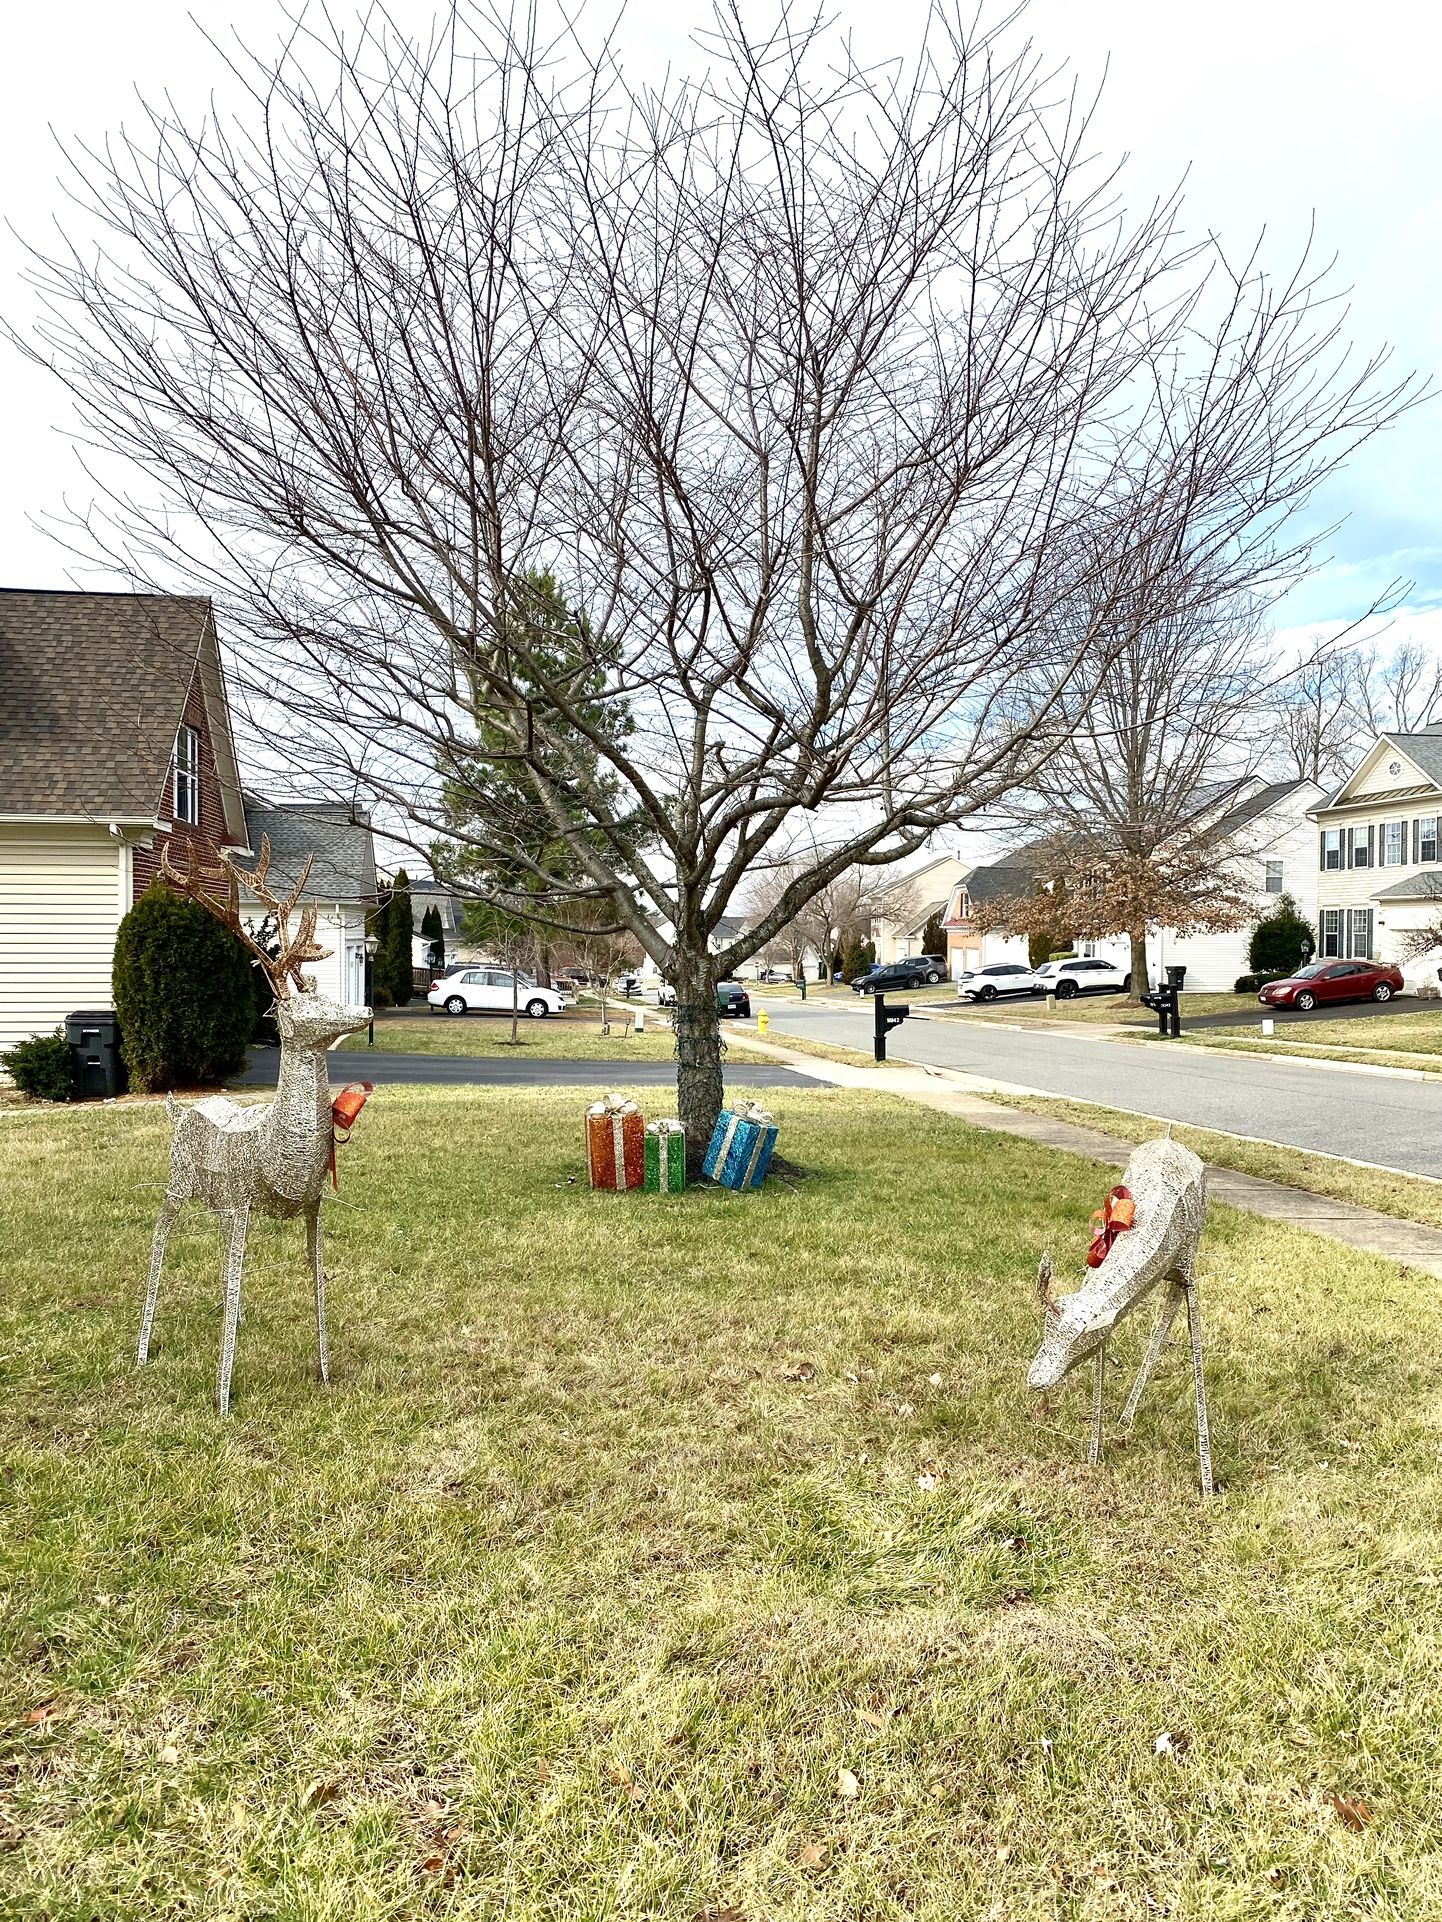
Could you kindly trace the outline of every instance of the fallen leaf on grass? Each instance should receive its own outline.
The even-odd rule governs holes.
[[[890,1715],[878,1715],[865,1709],[858,1708],[856,1712],[858,1719],[874,1729],[882,1732],[888,1727]]]
[[[844,1799],[856,1799],[860,1794],[860,1784],[856,1775],[847,1768],[843,1767],[838,1770],[836,1793]]]
[[[944,1377],[939,1373],[934,1373],[927,1378],[930,1386],[939,1388],[943,1385]]]
[[[1190,1745],[1190,1737],[1183,1731],[1169,1731],[1165,1730],[1158,1733],[1154,1741],[1154,1753],[1160,1756],[1172,1756],[1178,1758],[1185,1754]]]
[[[60,1720],[63,1712],[54,1701],[48,1701],[37,1705],[25,1712],[21,1719],[22,1725],[43,1729],[53,1722]]]
[[[729,1907],[722,1910],[711,1905],[695,1912],[690,1922],[748,1922],[746,1915],[742,1911]]]
[[[809,1361],[802,1361],[788,1365],[780,1371],[782,1379],[794,1382],[810,1382],[817,1373],[816,1365]]]
[[[334,1799],[340,1792],[340,1786],[337,1782],[317,1777],[306,1788],[301,1799],[301,1805],[305,1808],[318,1807]]]
[[[1371,1812],[1368,1804],[1359,1798],[1328,1791],[1325,1799],[1338,1818],[1348,1830],[1354,1833],[1361,1833],[1370,1822]]]
[[[939,1478],[936,1472],[929,1470],[924,1470],[916,1476],[916,1485],[921,1492],[933,1492],[939,1487]]]
[[[613,1763],[610,1768],[611,1778],[623,1792],[627,1799],[638,1804],[646,1801],[646,1790],[635,1781],[629,1769],[623,1763]]]
[[[178,1748],[173,1744],[167,1744],[158,1751],[158,1759],[161,1765],[168,1767],[176,1766],[180,1760],[180,1754]]]
[[[798,1866],[805,1868],[818,1868],[824,1866],[826,1859],[826,1849],[824,1843],[813,1842],[802,1846],[795,1859]]]

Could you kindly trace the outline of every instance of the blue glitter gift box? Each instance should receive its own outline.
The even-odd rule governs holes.
[[[772,1115],[757,1103],[746,1103],[733,1110],[722,1109],[704,1157],[703,1174],[725,1187],[738,1191],[762,1187],[772,1157],[778,1130]]]

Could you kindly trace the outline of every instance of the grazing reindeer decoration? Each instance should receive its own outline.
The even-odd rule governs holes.
[[[326,958],[329,951],[315,944],[315,907],[304,908],[293,938],[288,925],[310,875],[311,857],[284,900],[265,885],[271,852],[265,836],[254,873],[238,869],[223,850],[218,865],[203,867],[193,846],[187,872],[175,868],[166,849],[161,868],[171,884],[204,906],[250,949],[273,989],[282,1053],[276,1095],[270,1103],[241,1106],[225,1097],[210,1097],[185,1110],[168,1098],[167,1110],[175,1124],[169,1177],[154,1237],[137,1359],[143,1365],[148,1358],[167,1235],[183,1202],[196,1200],[216,1213],[226,1234],[222,1336],[217,1389],[218,1412],[228,1413],[247,1229],[251,1210],[285,1219],[304,1213],[315,1289],[320,1380],[329,1383],[321,1218],[323,1183],[332,1164],[334,1133],[326,1057],[329,1044],[368,1021],[368,1008],[342,1005],[317,993],[301,964]],[[240,881],[275,915],[280,953],[273,959],[240,922]]]
[[[1202,1359],[1200,1306],[1196,1277],[1197,1249],[1206,1214],[1205,1169],[1197,1155],[1168,1137],[1142,1144],[1130,1156],[1122,1179],[1135,1208],[1133,1224],[1115,1238],[1078,1291],[1053,1298],[1051,1260],[1044,1256],[1037,1276],[1044,1317],[1042,1344],[1028,1371],[1028,1387],[1045,1391],[1058,1384],[1087,1355],[1095,1356],[1090,1463],[1101,1460],[1106,1343],[1115,1326],[1161,1283],[1167,1290],[1146,1354],[1121,1416],[1122,1427],[1129,1428],[1181,1305],[1185,1302],[1191,1341],[1200,1478],[1203,1495],[1214,1492]]]

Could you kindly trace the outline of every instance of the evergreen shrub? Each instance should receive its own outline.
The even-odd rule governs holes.
[[[257,1011],[249,951],[203,907],[157,880],[123,919],[117,934],[113,968],[114,1003],[121,1030],[121,1053],[135,1088],[150,1091],[215,1082],[244,1067]]]
[[[52,1035],[37,1035],[21,1042],[0,1056],[0,1061],[21,1093],[29,1099],[54,1102],[67,1102],[76,1099],[73,1064],[70,1048],[61,1028],[57,1027]]]

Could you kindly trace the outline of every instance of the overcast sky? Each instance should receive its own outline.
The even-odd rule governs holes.
[[[1442,129],[1437,77],[1442,35],[1430,0],[1378,0],[1364,9],[1316,0],[1204,0],[1162,6],[1155,0],[1035,0],[1027,17],[1033,39],[1090,85],[1110,69],[1095,128],[1100,151],[1128,156],[1128,197],[1138,203],[1187,174],[1187,224],[1245,250],[1265,225],[1269,260],[1289,265],[1315,220],[1320,252],[1339,256],[1341,279],[1352,288],[1350,331],[1361,346],[1392,344],[1398,366],[1435,373],[1442,364]],[[216,72],[215,57],[187,16],[187,0],[148,0],[124,9],[107,0],[12,8],[0,76],[0,166],[8,220],[24,234],[42,238],[61,207],[52,133],[95,141],[135,114],[135,92],[168,93],[187,111],[203,104]],[[1326,493],[1325,519],[1347,517],[1328,566],[1294,593],[1280,617],[1284,626],[1346,620],[1396,575],[1416,581],[1402,620],[1442,636],[1442,546],[1437,475],[1442,406],[1429,404],[1360,454]],[[2,346],[6,428],[0,472],[0,585],[66,586],[68,558],[31,520],[88,490],[69,443],[67,406],[58,388]],[[700,0],[640,0],[628,10],[620,41],[632,65],[696,61],[686,36],[710,11]],[[836,10],[873,54],[908,39],[921,0],[837,0]],[[272,0],[231,0],[226,12],[238,35],[257,49],[273,43],[282,17]],[[19,247],[0,235],[0,312],[21,327],[29,310]],[[423,0],[391,0],[397,19],[428,23],[434,8]],[[747,10],[759,23],[772,15],[768,0]]]

